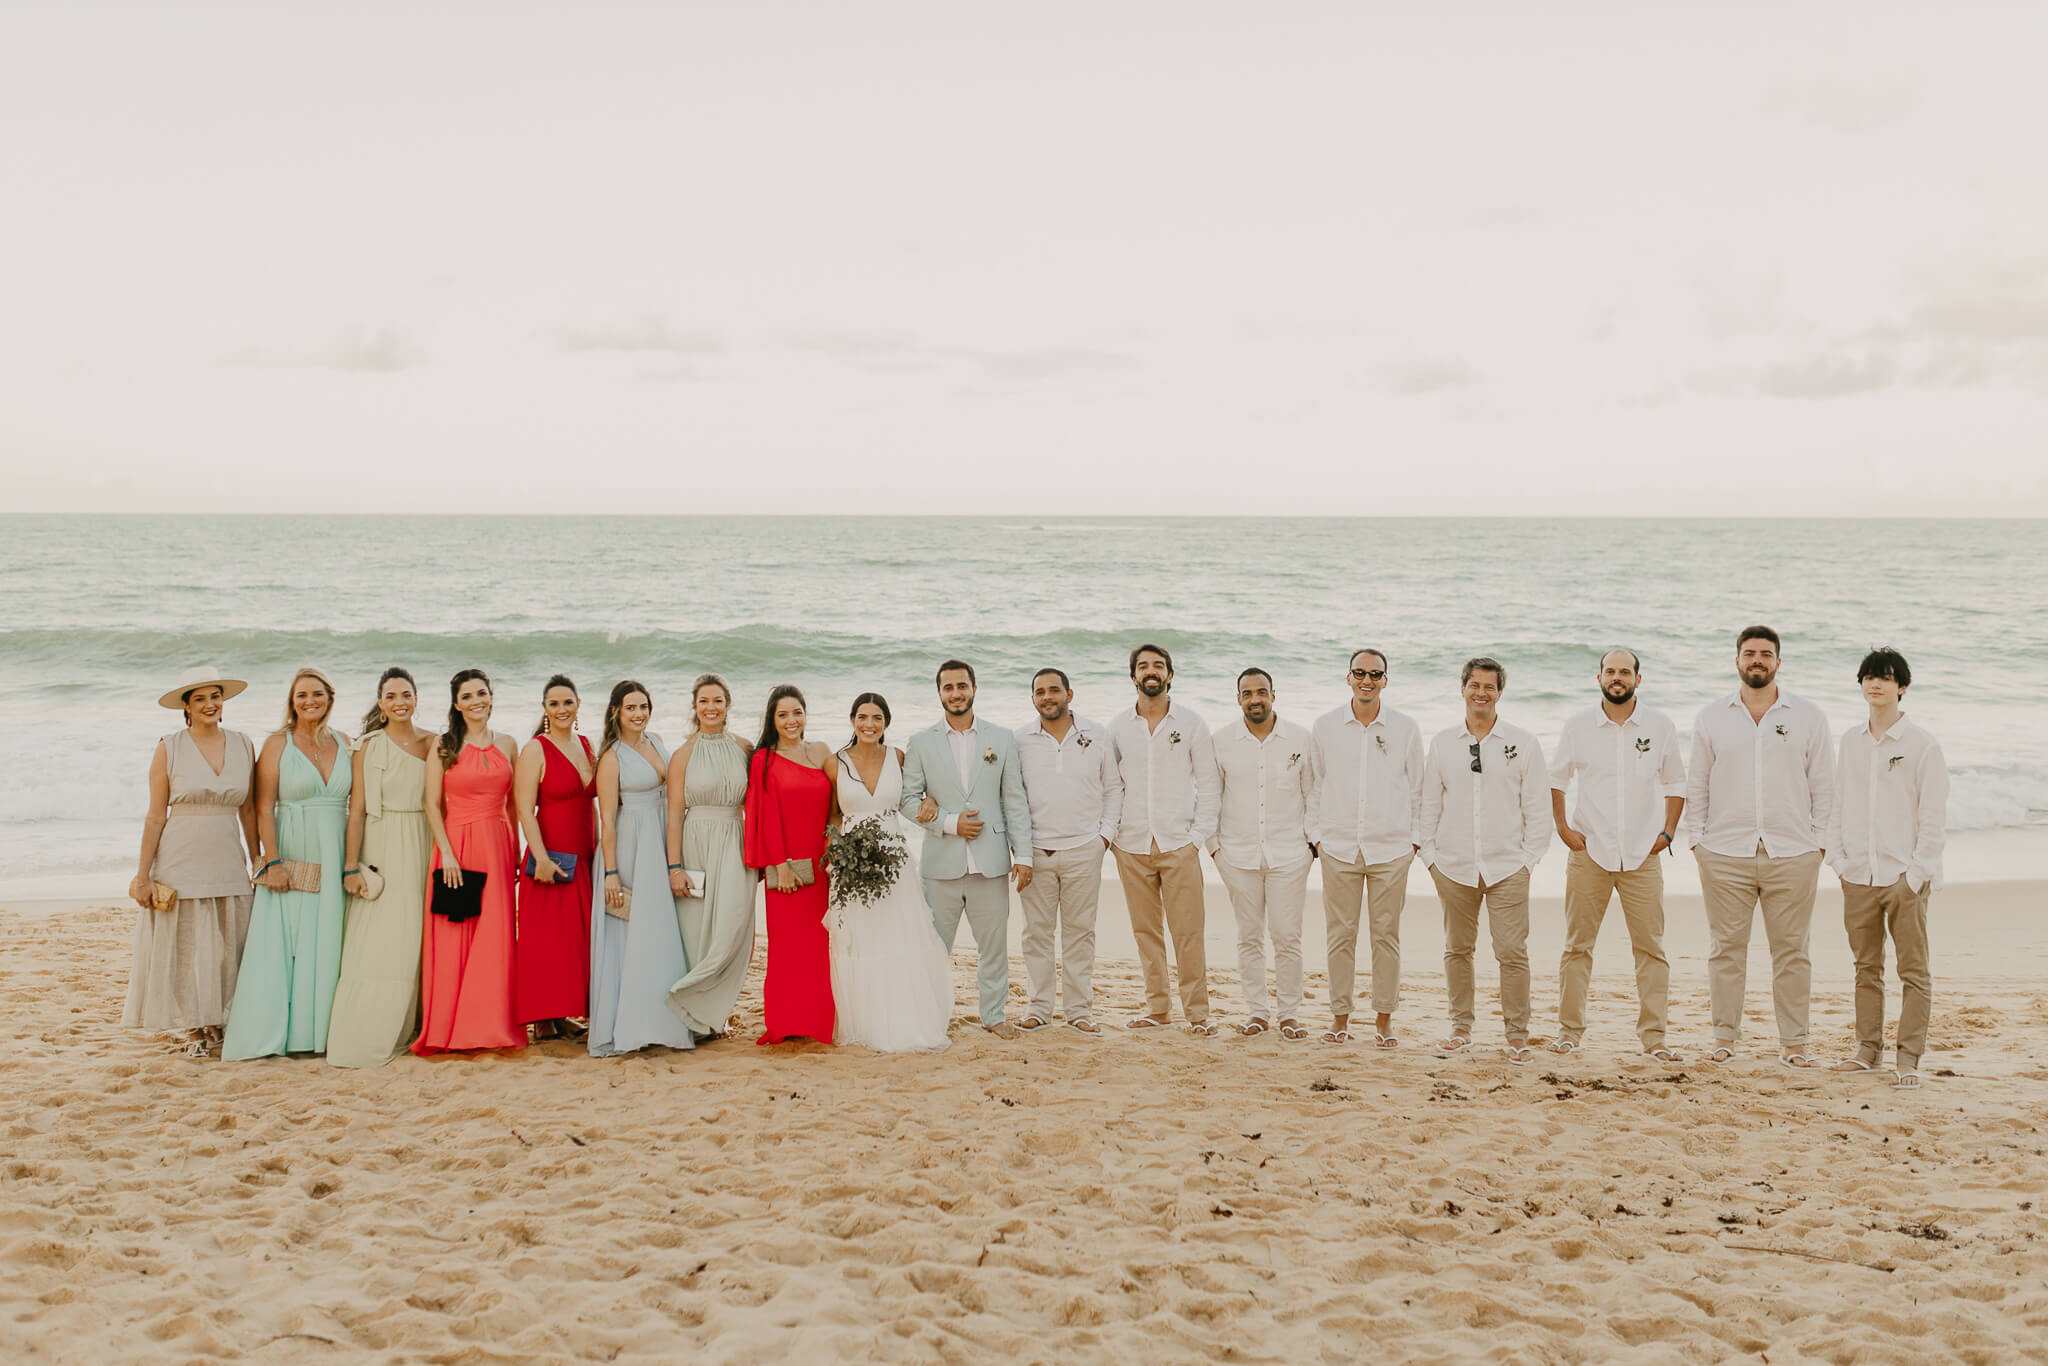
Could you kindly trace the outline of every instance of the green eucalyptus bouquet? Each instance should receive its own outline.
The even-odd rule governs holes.
[[[827,850],[832,903],[836,908],[871,904],[889,892],[898,880],[908,859],[907,843],[898,833],[885,829],[879,818],[870,816],[852,822],[831,832]]]

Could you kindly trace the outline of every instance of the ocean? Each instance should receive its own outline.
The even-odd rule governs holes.
[[[2048,527],[2033,521],[1587,520],[775,517],[420,517],[0,516],[0,703],[15,720],[0,739],[0,895],[118,894],[134,864],[152,741],[180,723],[154,700],[186,666],[208,662],[251,683],[226,720],[257,739],[281,722],[289,674],[311,663],[338,681],[340,725],[353,733],[383,667],[400,663],[422,682],[421,724],[440,725],[451,673],[474,665],[494,678],[499,729],[531,734],[546,677],[566,672],[583,691],[585,732],[597,735],[609,685],[632,676],[652,691],[656,731],[677,742],[687,731],[687,687],[703,671],[730,679],[736,729],[754,736],[768,688],[789,681],[805,690],[815,735],[838,744],[852,696],[873,689],[891,700],[896,738],[938,719],[932,672],[949,655],[977,666],[980,715],[1006,725],[1028,722],[1030,673],[1054,665],[1073,676],[1077,710],[1100,720],[1131,701],[1126,655],[1141,640],[1167,645],[1176,660],[1175,696],[1220,726],[1235,716],[1234,677],[1252,664],[1274,675],[1281,714],[1304,723],[1342,701],[1348,652],[1369,644],[1390,658],[1388,701],[1433,731],[1458,719],[1457,668],[1474,653],[1499,657],[1509,673],[1501,714],[1553,743],[1564,716],[1595,701],[1595,660],[1612,643],[1641,653],[1646,701],[1672,712],[1685,733],[1698,706],[1733,689],[1734,633],[1761,621],[1786,638],[1781,684],[1820,703],[1838,732],[1864,714],[1853,671],[1864,649],[1883,642],[1904,650],[1917,672],[1906,709],[1942,739],[1953,772],[1952,829],[2048,826],[2048,731],[2014,724],[2048,705]]]

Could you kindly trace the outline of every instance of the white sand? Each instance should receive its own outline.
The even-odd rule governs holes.
[[[594,1061],[567,1044],[352,1073],[309,1060],[193,1064],[170,1055],[163,1039],[118,1028],[130,912],[104,904],[12,905],[0,915],[0,1359],[43,1362],[716,1360],[1311,1361],[2048,1361],[2048,884],[1953,887],[1935,900],[1936,1007],[1924,1091],[1900,1095],[1874,1079],[1795,1074],[1774,1064],[1761,930],[1751,968],[1750,1057],[1729,1067],[1660,1067],[1634,1055],[1632,984],[1618,911],[1599,950],[1588,1051],[1515,1069],[1492,1050],[1449,1060],[1418,1046],[1444,1025],[1440,922],[1427,896],[1410,900],[1402,1051],[1166,1033],[1088,1039],[1063,1028],[1005,1043],[962,1021],[940,1057],[887,1057],[809,1046],[756,1049],[749,1034],[695,1052]],[[1694,898],[1670,905],[1674,1041],[1691,1055],[1705,1036],[1704,931]],[[1849,974],[1832,892],[1815,916],[1815,1043],[1831,1057],[1849,1048]],[[1139,1004],[1126,923],[1107,888],[1098,992],[1111,1025]],[[1532,945],[1539,1033],[1555,1018],[1558,905],[1539,900]],[[1212,888],[1209,943],[1217,1014],[1236,1018],[1234,934],[1221,888]],[[1491,965],[1481,939],[1482,1043],[1499,1039]],[[973,991],[964,939],[956,974],[963,1013]],[[1324,1020],[1322,973],[1313,972],[1309,1020]],[[1310,965],[1323,953],[1312,892]],[[758,1024],[758,977],[741,1010]]]

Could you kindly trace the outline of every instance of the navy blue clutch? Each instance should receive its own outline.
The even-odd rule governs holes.
[[[560,868],[562,876],[561,881],[567,881],[573,878],[579,859],[576,855],[549,850],[546,856]],[[535,877],[536,861],[533,853],[530,849],[525,857],[524,874],[530,880]]]

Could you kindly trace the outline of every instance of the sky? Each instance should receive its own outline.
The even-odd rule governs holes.
[[[0,470],[13,511],[1306,513],[1470,515],[2048,515],[2048,84],[2038,78],[2048,19],[2039,3],[1716,5],[1299,2],[929,3],[63,3],[11,0],[0,12]]]

